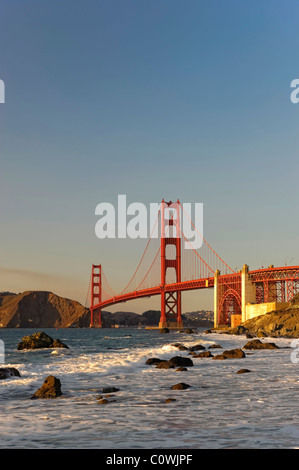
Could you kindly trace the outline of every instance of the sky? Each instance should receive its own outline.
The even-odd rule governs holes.
[[[229,266],[240,269],[245,263],[252,269],[270,265],[299,264],[298,240],[299,105],[290,101],[292,79],[299,79],[298,45],[299,39],[299,5],[297,0],[187,0],[0,0],[0,78],[5,84],[5,102],[0,108],[0,291],[47,290],[86,303],[92,263],[102,265],[105,275],[116,292],[121,291],[133,273],[144,250],[146,240],[97,239],[95,207],[102,201],[117,205],[118,195],[126,195],[128,202],[159,203],[161,199],[203,204],[204,236]],[[183,311],[214,308],[212,291],[183,293]],[[128,310],[140,313],[150,308],[159,308],[159,298],[125,303],[111,310]]]

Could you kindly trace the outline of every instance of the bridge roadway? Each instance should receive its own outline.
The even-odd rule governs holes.
[[[95,310],[131,300],[160,295],[163,290],[166,292],[173,292],[212,288],[214,287],[215,277],[202,278],[204,279],[188,280],[165,285],[164,287],[160,285],[140,290],[118,295],[102,301],[94,306]],[[299,281],[299,266],[272,267],[271,267],[250,271],[248,273],[253,283],[288,281],[290,282]],[[222,278],[226,282],[230,279],[239,275],[241,278],[241,271],[236,273],[230,274],[219,275],[218,279],[220,282]]]

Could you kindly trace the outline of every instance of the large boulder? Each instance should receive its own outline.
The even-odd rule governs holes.
[[[158,358],[154,358],[156,357],[147,359],[145,364],[150,365],[155,365],[160,363],[164,361],[163,360]]]
[[[11,367],[6,367],[8,368],[0,368],[0,380],[5,379],[16,376],[19,377],[20,377],[20,375],[19,371],[15,368]]]
[[[245,349],[253,350],[254,349],[279,349],[279,348],[275,343],[269,342],[262,343],[259,339],[255,339],[250,341],[249,341],[242,347]]]
[[[213,359],[234,359],[245,358],[246,356],[243,350],[239,348],[235,348],[237,349],[227,350],[223,351],[223,353],[214,357]]]
[[[175,366],[183,366],[188,367],[193,366],[193,362],[190,358],[178,356],[174,356],[176,357],[172,357],[169,362]]]
[[[53,348],[68,348],[68,346],[63,343],[58,339],[55,340],[43,332],[38,332],[31,335],[25,336],[23,337],[21,342],[19,343],[17,348],[18,350],[29,349]]]
[[[31,398],[33,399],[40,398],[55,398],[62,395],[61,388],[61,384],[60,380],[55,377],[50,375],[46,379],[43,384],[41,388],[40,388],[33,394]]]

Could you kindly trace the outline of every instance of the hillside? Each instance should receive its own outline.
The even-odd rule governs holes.
[[[89,324],[89,311],[78,302],[58,296],[50,292],[44,291],[28,291],[17,295],[6,295],[7,299],[2,299],[2,304],[0,308],[0,327],[5,328],[54,327],[85,326]]]
[[[44,291],[28,291],[20,294],[0,293],[0,328],[42,328],[89,327],[90,323],[90,311],[78,302],[70,299],[64,298],[50,292]],[[149,310],[140,315],[133,312],[123,312],[121,311],[113,313],[102,311],[102,322],[104,327],[110,327],[116,324],[122,326],[134,327],[141,326],[158,326],[160,318],[160,311],[154,310]],[[184,326],[195,326],[209,327],[213,324],[209,321],[204,312],[193,312],[190,314],[182,315]]]
[[[242,327],[252,334],[259,335],[264,333],[268,336],[275,337],[284,337],[299,338],[299,294],[297,294],[289,304],[291,305],[282,310],[270,312],[266,314],[247,321],[242,324]],[[240,327],[230,329],[230,334],[238,333]]]

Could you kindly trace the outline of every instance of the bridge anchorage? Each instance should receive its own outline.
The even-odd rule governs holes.
[[[237,272],[227,265],[203,237],[191,220],[190,216],[178,199],[175,203],[162,200],[155,224],[139,263],[134,273],[125,288],[119,293],[114,292],[107,280],[100,264],[92,265],[90,284],[88,291],[90,298],[90,327],[102,327],[101,312],[103,308],[131,300],[160,295],[161,301],[161,315],[158,327],[162,328],[179,329],[183,328],[182,313],[182,291],[214,288],[214,327],[236,326],[253,317],[285,307],[299,291],[299,266],[269,267],[251,271],[246,264]],[[194,248],[181,227],[182,215],[188,219],[193,228],[203,241],[199,249]],[[153,235],[156,230],[160,219],[160,238],[156,247]],[[182,249],[182,239],[184,239],[184,249]]]

